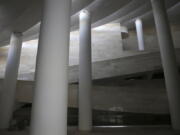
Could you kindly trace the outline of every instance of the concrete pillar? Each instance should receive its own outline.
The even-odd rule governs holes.
[[[138,47],[139,51],[144,51],[144,41],[143,28],[142,20],[140,19],[136,19],[135,23],[136,27],[137,36],[138,42]]]
[[[86,11],[88,10],[82,10],[80,14],[80,41],[79,66],[79,130],[84,131],[90,131],[92,128],[92,112],[91,97],[92,99],[91,90],[92,81],[91,70],[91,17],[90,12]]]
[[[68,79],[68,71],[69,49],[70,22],[71,0],[44,0],[44,9],[40,35],[38,51],[37,58],[36,69],[35,86],[33,104],[32,117],[30,133],[32,135],[67,135],[67,115]]]
[[[167,12],[166,11],[165,4],[164,0],[151,0],[152,5],[153,9],[156,27],[159,43],[161,56],[164,72],[166,84],[166,86],[169,102],[169,106],[171,115],[172,127],[177,130],[180,130],[180,80],[177,63],[176,62],[176,58],[173,43],[172,37],[168,20]]]
[[[13,114],[15,102],[16,92],[16,88],[18,72],[19,67],[20,59],[22,44],[22,34],[20,33],[12,33],[10,42],[10,46],[8,54],[7,63],[6,67],[5,76],[2,89],[3,88],[0,99],[0,127],[1,129],[5,129],[9,128],[10,122]]]
[[[122,34],[123,32],[122,28],[123,30],[123,28],[120,23],[120,39],[121,51],[124,51],[123,38]]]

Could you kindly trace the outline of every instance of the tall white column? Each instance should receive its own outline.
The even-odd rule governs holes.
[[[15,101],[16,89],[17,80],[19,65],[21,52],[22,44],[22,34],[20,33],[12,33],[10,43],[10,48],[8,54],[7,63],[6,67],[5,76],[3,84],[2,91],[0,99],[0,127],[1,129],[5,129],[9,127],[11,119],[13,114]]]
[[[92,81],[91,70],[91,16],[89,11],[85,10],[82,10],[79,17],[80,19],[80,41],[79,66],[79,130],[84,131],[90,131],[92,128],[92,112],[91,97],[92,99],[91,90]]]
[[[175,129],[180,130],[180,80],[177,63],[176,62],[176,58],[173,43],[172,37],[169,24],[168,19],[167,13],[165,8],[165,4],[164,0],[151,0],[152,5],[153,9],[156,27],[159,42],[161,57],[164,70],[165,79],[166,83],[166,87],[169,101],[169,106],[171,115],[172,127]]]
[[[138,47],[139,51],[144,51],[144,41],[143,28],[142,20],[140,19],[136,19],[135,23],[136,27],[137,36],[138,42]]]
[[[36,67],[35,87],[34,94],[32,115],[31,128],[30,135],[67,135],[67,108],[68,86],[68,71],[69,49],[70,22],[71,0],[44,0],[44,9],[40,35],[38,51]]]

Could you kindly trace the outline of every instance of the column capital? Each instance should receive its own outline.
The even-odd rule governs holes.
[[[135,23],[140,23],[138,22],[142,23],[142,19],[140,18],[136,18],[135,21]]]
[[[90,17],[91,15],[90,11],[85,9],[83,10],[81,10],[79,15],[80,19],[85,19]]]
[[[13,32],[11,33],[17,36],[23,36],[22,32]]]
[[[155,1],[165,2],[165,0],[151,0],[151,2],[157,2]]]

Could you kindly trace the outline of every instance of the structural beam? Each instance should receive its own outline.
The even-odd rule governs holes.
[[[166,84],[167,93],[169,101],[169,105],[171,116],[172,125],[173,129],[178,130],[180,130],[180,78],[178,70],[178,65],[177,67],[176,59],[173,42],[171,32],[167,14],[165,6],[165,1],[163,0],[151,0],[152,5],[153,9],[156,27],[159,43],[161,56],[164,72]]]
[[[144,40],[143,27],[142,20],[138,18],[138,20],[137,18],[135,22],[137,35],[138,43],[138,47],[139,51],[144,51]]]
[[[7,63],[6,67],[5,76],[3,84],[3,87],[0,99],[0,127],[1,129],[5,129],[9,128],[11,119],[12,119],[14,109],[16,93],[16,88],[18,72],[19,67],[20,59],[22,44],[22,34],[20,33],[12,33],[10,42],[10,46],[8,54]]]
[[[33,105],[31,125],[30,134],[33,135],[67,135],[67,114],[68,80],[68,72],[69,50],[70,22],[71,0],[44,0],[44,9],[40,35],[36,67],[36,72],[35,85]]]
[[[79,64],[79,130],[84,131],[90,131],[92,128],[92,110],[91,99],[92,97],[91,92],[92,80],[91,61],[91,15],[89,11],[85,10],[82,10],[79,16],[80,20],[80,41]]]

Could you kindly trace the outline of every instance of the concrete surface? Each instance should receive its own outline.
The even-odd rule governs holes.
[[[141,127],[132,127],[114,128],[106,128],[94,127],[93,131],[91,132],[79,132],[76,127],[69,127],[68,130],[68,135],[180,135],[180,133],[176,131],[174,131],[168,126],[160,126],[150,127],[152,126],[143,127],[139,126]],[[27,131],[15,132],[17,131],[10,132],[4,131],[0,131],[0,134],[3,135],[29,135],[29,132]]]
[[[115,83],[108,83],[108,81],[102,81],[101,83],[97,84],[95,83],[92,88],[93,100],[93,108],[99,110],[120,111],[126,112],[143,113],[166,114],[170,113],[169,112],[168,102],[165,88],[164,81],[162,80],[140,80],[118,81],[114,80],[116,79],[111,79],[111,82],[117,82]],[[33,92],[34,82],[30,81],[18,81],[17,88],[17,101],[23,103],[30,103],[32,102]],[[72,84],[74,85],[69,85],[69,96],[68,100],[69,104],[69,107],[73,107],[76,108],[78,104],[77,103],[78,85]],[[105,100],[108,99],[110,100]]]
[[[123,77],[126,76],[137,74],[139,74],[151,71],[161,70],[162,68],[161,60],[160,59],[160,55],[158,51],[149,51],[151,52],[146,51],[144,52],[128,52],[121,56],[120,58],[102,61],[98,61],[93,63],[92,72],[93,79],[98,79],[114,77],[119,76]],[[22,65],[20,65],[19,75],[18,79],[23,80],[34,80],[34,71],[35,63],[31,63],[34,62],[29,60],[27,56],[27,58],[24,64]],[[79,81],[78,80],[78,65],[74,65],[69,67],[69,81],[70,83]],[[176,49],[177,59],[178,64],[180,64],[180,56],[179,49]],[[3,78],[4,74],[4,72],[5,71],[1,70],[1,78]],[[24,68],[21,68],[21,66],[24,66]],[[30,62],[30,66],[29,64]]]
[[[144,29],[144,36],[145,46],[145,50],[146,50],[150,51],[154,49],[159,50],[159,47],[157,37],[156,31],[154,27],[150,27],[146,29]],[[130,30],[128,34],[129,34],[128,38],[124,39],[123,42],[123,46],[125,51],[136,50],[138,50],[138,45],[136,31],[134,30]],[[179,48],[180,44],[179,45],[180,41],[179,37],[180,33],[180,27],[177,25],[172,25],[171,28],[174,44],[175,47],[178,48]]]
[[[92,32],[92,61],[95,62],[93,67],[94,77],[96,79],[104,77],[110,77],[116,75],[121,75],[121,73],[125,74],[130,74],[135,73],[137,68],[137,72],[142,72],[150,70],[155,70],[161,68],[161,63],[160,58],[158,52],[159,48],[158,47],[157,38],[155,34],[155,29],[151,28],[144,31],[145,37],[145,45],[146,51],[142,52],[138,52],[137,49],[138,45],[137,44],[137,37],[135,31],[129,32],[129,38],[122,40],[119,30],[121,25],[117,24],[109,24],[93,29]],[[34,75],[36,59],[37,47],[37,40],[32,40],[32,41],[24,43],[22,50],[21,59],[20,64],[19,75],[18,79],[23,80],[34,80]],[[71,33],[70,56],[69,61],[69,65],[71,66],[69,70],[70,74],[70,82],[76,82],[77,78],[79,58],[79,34],[77,31]],[[5,67],[8,49],[10,47],[2,47],[0,50],[0,78],[3,78],[4,76]],[[173,36],[176,48],[179,48],[180,38],[179,39],[180,31],[180,26],[172,26]],[[126,68],[129,64],[134,65]],[[177,57],[179,57],[179,53],[177,53]]]
[[[107,23],[116,20],[116,19],[123,20],[123,23],[126,24],[130,21],[131,22],[133,22],[134,18],[140,17],[144,18],[142,17],[151,11],[151,4],[145,0],[140,0],[142,1],[136,3],[136,0],[125,0],[127,1],[121,0],[110,0],[112,1],[102,0],[99,1],[95,0],[73,0],[72,3],[71,16],[72,14],[71,21],[71,26],[72,30],[77,29],[78,27],[78,12],[84,8],[86,7],[89,10],[93,13],[93,23],[99,22],[98,23],[98,25],[102,25],[105,21]],[[26,2],[22,0],[18,1],[19,2],[15,1],[6,0],[6,1],[0,1],[2,13],[0,17],[1,19],[0,31],[1,35],[0,40],[0,45],[5,45],[9,42],[9,37],[12,31],[26,32],[28,29],[40,22],[41,18],[42,10],[42,0],[33,0]],[[169,20],[178,23],[180,19],[176,19],[179,17],[178,10],[179,12],[178,8],[173,8],[173,10],[169,13],[174,15]],[[169,9],[174,6],[178,5],[179,0],[166,0],[167,9]],[[38,28],[35,28],[34,32],[31,36],[33,36],[39,33],[39,24]],[[150,18],[151,22],[153,21],[152,17],[152,13],[147,17]],[[23,37],[27,38],[30,36],[26,33]],[[131,1],[135,1],[134,4],[130,4],[134,2]],[[112,16],[110,19],[107,17]],[[101,12],[98,11],[100,10]]]
[[[97,28],[92,30],[92,61],[99,61],[111,59],[118,58],[123,54],[122,46],[122,42],[120,30],[120,24],[109,24]],[[25,78],[25,80],[28,80],[28,76],[22,76],[21,74],[33,73],[34,76],[36,59],[38,43],[38,39],[27,42],[24,42],[23,45],[20,64],[19,73],[20,74],[19,79],[21,78]],[[72,65],[77,65],[79,62],[79,32],[77,31],[71,33],[70,48],[69,63],[70,67]],[[5,67],[7,58],[7,54],[9,49],[9,46],[5,47],[1,47],[0,50],[0,78],[4,78]],[[33,75],[29,78],[33,79]]]

